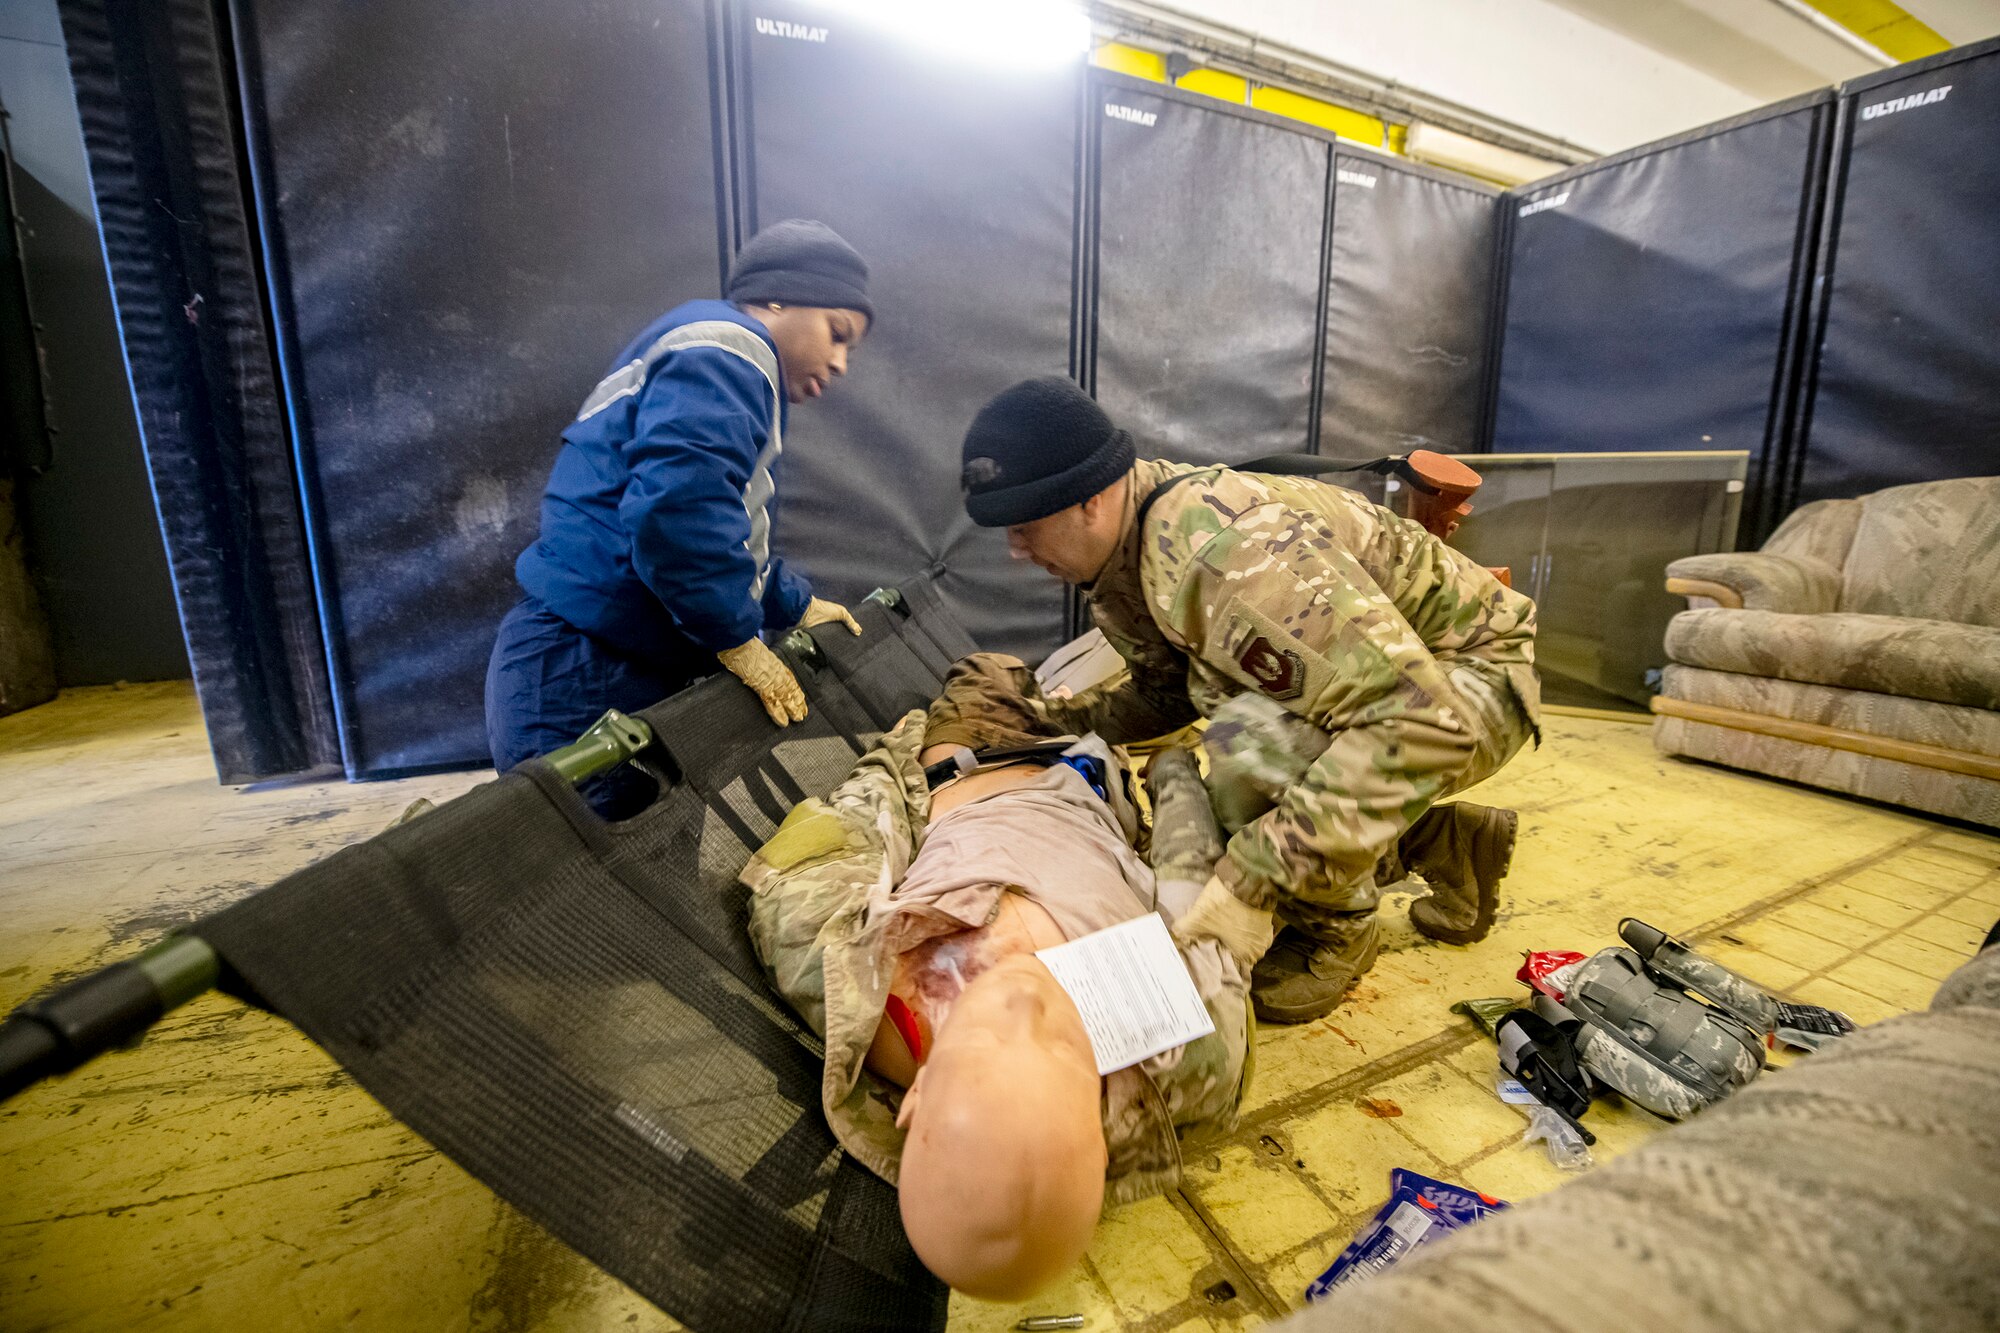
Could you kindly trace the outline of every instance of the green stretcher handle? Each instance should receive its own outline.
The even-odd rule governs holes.
[[[653,735],[648,724],[614,709],[608,711],[575,742],[543,757],[568,784],[576,785],[630,760],[652,743]]]
[[[215,987],[221,959],[209,944],[195,935],[171,934],[135,958],[110,965],[19,1006],[0,1026],[0,1103],[42,1079],[74,1069],[102,1052],[135,1043],[162,1015]],[[651,729],[643,722],[612,709],[573,744],[545,757],[561,776],[573,785],[628,761],[653,741]]]
[[[825,670],[828,664],[824,650],[806,629],[794,629],[783,637],[778,646],[799,662],[817,671]],[[901,616],[907,616],[911,613],[906,600],[898,589],[878,587],[863,599],[864,604],[874,604]]]

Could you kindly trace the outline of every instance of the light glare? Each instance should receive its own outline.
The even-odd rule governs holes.
[[[994,64],[1047,67],[1079,60],[1090,50],[1091,28],[1084,12],[1058,0],[1013,0],[1003,3],[977,3],[966,0],[825,0],[826,6],[896,33],[907,40],[943,53]]]

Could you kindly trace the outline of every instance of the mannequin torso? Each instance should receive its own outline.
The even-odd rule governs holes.
[[[953,1003],[971,981],[1003,959],[1063,943],[1068,939],[1049,911],[1021,893],[1011,889],[1003,894],[993,919],[984,926],[931,937],[897,956],[886,1009],[866,1059],[868,1069],[904,1088],[914,1079]],[[967,775],[939,788],[932,796],[929,821],[934,824],[966,803],[1029,784],[1043,771],[1037,765],[1017,764]],[[941,746],[921,756],[925,764],[945,756],[955,747]]]

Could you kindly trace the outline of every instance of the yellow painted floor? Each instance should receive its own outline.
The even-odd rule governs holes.
[[[954,1302],[953,1329],[1003,1330],[1025,1314],[1085,1313],[1089,1329],[1191,1330],[1249,1328],[1290,1307],[1385,1194],[1387,1170],[1400,1164],[1517,1200],[1561,1182],[1538,1148],[1519,1145],[1524,1119],[1492,1095],[1493,1048],[1447,1008],[1456,998],[1510,994],[1523,949],[1604,947],[1626,914],[1685,935],[1758,981],[1870,1021],[1921,1005],[2000,914],[2000,840],[1908,815],[1654,754],[1644,726],[1584,717],[1551,717],[1545,747],[1512,763],[1477,798],[1521,810],[1521,840],[1501,921],[1488,941],[1460,950],[1420,940],[1393,898],[1382,961],[1346,1005],[1322,1023],[1261,1033],[1256,1079],[1238,1131],[1190,1153],[1185,1189],[1109,1215],[1085,1265],[1062,1287],[1024,1308]],[[283,1022],[213,996],[174,1013],[142,1044],[0,1107],[0,1329],[359,1328],[401,1330],[668,1329],[673,1322],[523,1219],[387,1115],[316,1048]],[[484,779],[475,773],[371,785],[216,786],[192,689],[172,684],[68,692],[56,703],[0,722],[0,1006],[11,1007],[51,981],[130,955],[159,935],[383,826],[418,794],[442,800]],[[1600,1103],[1589,1116],[1605,1161],[1661,1127],[1637,1110]]]

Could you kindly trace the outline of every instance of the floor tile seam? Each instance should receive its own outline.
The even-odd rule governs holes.
[[[1966,901],[1963,896],[1941,903],[1898,927],[1883,939],[1875,941],[1876,946],[1900,938],[1932,948],[1941,949],[1961,957],[1962,961],[1969,960],[1977,954],[1978,946],[1974,946],[1972,951],[1959,956],[1956,949],[1936,942],[1914,933],[1914,927],[1930,921],[1945,921],[1973,930],[1977,929],[1943,915],[1943,909]]]
[[[1174,1197],[1200,1227],[1215,1249],[1219,1250],[1228,1265],[1255,1296],[1266,1319],[1277,1319],[1287,1313],[1290,1307],[1278,1298],[1259,1272],[1259,1267],[1238,1250],[1226,1227],[1203,1205],[1196,1193],[1184,1184],[1174,1191]]]
[[[1472,1045],[1479,1034],[1446,1030],[1274,1103],[1245,1118],[1230,1135],[1216,1142],[1251,1147],[1271,1123],[1298,1119],[1329,1106],[1342,1096],[1357,1094]],[[1925,842],[1936,835],[1935,829],[1922,829],[1894,843],[1707,922],[1688,934],[1696,941],[1763,917],[1817,889]],[[1505,1140],[1465,1160],[1468,1165],[1509,1146]],[[1858,948],[1829,966],[1828,970],[1846,963],[1866,950]],[[1838,981],[1821,973],[1809,973],[1805,980],[1822,979]],[[1398,1131],[1402,1138],[1421,1149],[1409,1134]],[[1331,1205],[1315,1188],[1314,1196]],[[1470,1076],[1456,1071],[1472,1083]]]
[[[1084,1274],[1102,1305],[1116,1313],[1122,1318],[1122,1311],[1119,1303],[1087,1254],[1081,1264]]]
[[[1136,1323],[1120,1324],[1121,1333],[1173,1333],[1213,1308],[1198,1297],[1190,1296],[1167,1308],[1148,1315]],[[1114,1299],[1108,1306],[1115,1312],[1120,1312],[1122,1308]]]
[[[1216,1142],[1251,1147],[1265,1127],[1276,1121],[1295,1120],[1330,1105],[1341,1096],[1359,1093],[1468,1046],[1478,1039],[1477,1032],[1460,1032],[1447,1028],[1431,1036],[1276,1102],[1244,1118],[1234,1132]],[[1688,939],[1698,940],[1762,917],[1822,886],[1837,881],[1936,836],[1936,829],[1922,829],[1895,843],[1705,923],[1689,933]],[[1828,967],[1841,966],[1864,950],[1856,950]]]
[[[1412,1071],[1437,1059],[1451,1056],[1480,1038],[1480,1033],[1465,1026],[1454,1024],[1351,1070],[1282,1098],[1242,1118],[1235,1130],[1212,1141],[1219,1145],[1252,1146],[1271,1124],[1300,1119],[1332,1104],[1338,1099],[1368,1091],[1379,1084]]]
[[[1355,1207],[1338,1204],[1321,1195],[1336,1219],[1336,1225],[1312,1236],[1265,1261],[1264,1267],[1268,1269],[1294,1260],[1314,1248],[1356,1233],[1379,1208]],[[1402,1139],[1424,1158],[1424,1168],[1438,1171],[1441,1178],[1460,1181],[1467,1169],[1519,1145],[1519,1138],[1505,1138],[1459,1160],[1447,1163],[1397,1127],[1392,1120],[1389,1127],[1396,1129]],[[1456,1071],[1477,1089],[1478,1081],[1461,1069]],[[1576,1172],[1567,1177],[1573,1179],[1586,1172]],[[1526,1132],[1527,1124],[1524,1119],[1522,1129]]]
[[[1813,906],[1879,932],[1870,942],[1877,942],[1901,928],[1885,926],[1878,922],[1871,921],[1823,904],[1795,902],[1786,904],[1778,910],[1794,906]],[[1781,922],[1773,922],[1825,943],[1845,948],[1852,947],[1848,940],[1840,939],[1813,929],[1810,925],[1793,920],[1788,920]],[[1912,922],[1922,917],[1912,917]]]
[[[1942,981],[1924,976],[1898,964],[1871,954],[1864,948],[1855,951],[1843,959],[1829,966],[1826,974],[1822,979],[1840,984],[1882,1002],[1897,1007],[1900,1012],[1914,1012],[1914,1010],[1903,1010],[1901,1001],[1878,995],[1861,985],[1833,974],[1837,969],[1864,958],[1881,966],[1891,968],[1906,975],[1919,986],[1933,991],[1942,985]]]
[[[1908,973],[1915,981],[1931,987],[1940,986],[1942,982],[1921,975],[1888,960],[1875,957],[1866,951],[1888,938],[1892,938],[1908,926],[1926,918],[1920,915],[1887,936],[1873,940],[1866,945],[1851,950],[1836,960],[1813,972],[1795,986],[1789,989],[1794,991],[1812,981],[1823,981],[1842,986],[1884,1004],[1895,1006],[1899,1012],[1903,1012],[1900,1002],[1877,995],[1840,977],[1832,975],[1835,970],[1865,956],[1876,962]],[[1842,944],[1838,940],[1826,943]]]
[[[1290,1171],[1336,1221],[1332,1227],[1317,1233],[1299,1246],[1282,1251],[1261,1263],[1265,1270],[1282,1263],[1326,1237],[1353,1230],[1370,1210],[1356,1208],[1342,1200],[1337,1199],[1321,1186],[1318,1177],[1309,1170],[1300,1168],[1295,1144],[1275,1159],[1285,1170]],[[1442,1159],[1395,1123],[1393,1116],[1384,1123],[1426,1170],[1443,1170]],[[1254,1152],[1264,1135],[1257,1139],[1239,1143],[1218,1140],[1215,1146],[1239,1146]],[[1433,1061],[1424,1061],[1410,1069],[1387,1075],[1375,1083],[1389,1081]],[[1477,1081],[1459,1071],[1453,1071],[1462,1075],[1477,1088]]]
[[[1855,956],[1890,940],[1907,937],[1919,943],[1932,943],[1911,933],[1913,927],[1930,920],[1942,920],[1960,924],[1955,919],[1944,915],[1944,910],[1966,901],[1970,894],[1960,894],[1921,912],[1916,916],[1835,963],[1828,965],[1829,970],[1850,961]],[[1963,956],[1968,959],[1975,955],[1969,953]],[[1931,945],[1938,948],[1947,948],[1941,945]]]
[[[1934,887],[1933,881],[1926,879],[1919,879],[1898,869],[1896,864],[1892,863],[1877,867],[1880,873],[1904,882],[1920,886]],[[2000,867],[1994,867],[1987,872],[1986,878],[2000,877]]]
[[[1913,927],[1931,921],[1943,922],[1960,929],[1980,934],[1981,927],[1945,915],[1944,909],[1957,904],[1961,900],[1952,900],[1940,905],[1935,909],[1916,919],[1903,928],[1902,933],[1910,933]],[[1972,948],[1976,954],[1979,947],[1976,943]],[[1924,937],[1912,934],[1912,938],[1924,939]],[[1975,955],[1968,952],[1967,959]],[[1952,947],[1942,945],[1936,947]]]
[[[1399,1123],[1404,1117],[1399,1114],[1385,1117],[1383,1122],[1391,1132],[1402,1140],[1412,1151],[1421,1155],[1427,1166],[1442,1169],[1445,1164],[1443,1158],[1419,1140],[1413,1132]],[[1427,1063],[1441,1063],[1435,1060]]]
[[[358,1160],[327,1163],[252,1179],[232,1182],[210,1188],[111,1205],[101,1208],[15,1221],[0,1221],[0,1230],[47,1225],[88,1218],[114,1216],[143,1209],[218,1195],[242,1189],[349,1168],[391,1162],[415,1160],[441,1156],[437,1149],[426,1144],[420,1148]]]
[[[1212,1252],[1220,1255],[1227,1269],[1254,1291],[1268,1313],[1265,1317],[1271,1319],[1282,1317],[1288,1307],[1275,1299],[1275,1293],[1259,1277],[1258,1267],[1239,1254],[1227,1235],[1199,1205],[1192,1193],[1183,1186],[1169,1195],[1169,1201],[1184,1218],[1198,1228]],[[1200,1315],[1212,1312],[1211,1305],[1196,1294],[1175,1309],[1187,1308]],[[1168,1324],[1170,1330],[1178,1325]]]
[[[1451,1069],[1476,1091],[1490,1098],[1495,1105],[1509,1105],[1500,1099],[1498,1082],[1501,1072],[1497,1040],[1494,1049],[1494,1067],[1492,1079],[1484,1081],[1463,1068],[1453,1065]],[[1504,1138],[1498,1143],[1481,1149],[1462,1160],[1467,1163],[1481,1159],[1520,1141]],[[1434,1153],[1430,1153],[1443,1169],[1456,1171],[1464,1163],[1454,1164],[1446,1161]],[[1524,1133],[1530,1122],[1526,1113],[1517,1111],[1521,1118],[1521,1127]]]
[[[1336,1221],[1336,1226],[1345,1223],[1349,1209],[1345,1204],[1333,1198],[1321,1184],[1317,1176],[1299,1164],[1303,1161],[1295,1146],[1288,1146],[1285,1152],[1272,1159],[1284,1170],[1291,1173]],[[1437,1161],[1436,1155],[1416,1142],[1410,1134],[1397,1129],[1392,1118],[1386,1123],[1411,1151],[1419,1154],[1429,1162]],[[1263,1261],[1268,1265],[1279,1262],[1279,1257]]]
[[[1316,1234],[1281,1252],[1265,1262],[1263,1268],[1267,1271],[1295,1261],[1316,1248],[1334,1246],[1334,1255],[1345,1248],[1378,1209],[1367,1209],[1341,1215],[1339,1226]],[[1297,1306],[1289,1307],[1295,1310],[1305,1305],[1303,1290]],[[1326,1262],[1332,1264],[1332,1256]]]
[[[1851,878],[1847,881],[1843,881],[1839,886],[1851,892],[1900,908],[1909,909],[1914,905],[1906,898],[1893,897],[1886,893],[1876,891],[1865,885],[1852,883]],[[1905,879],[1912,887],[1927,888],[1935,892],[1939,886],[1919,881]],[[1952,895],[1944,901],[1955,901],[1973,889],[1958,890],[1946,890]],[[1828,909],[1852,916],[1856,915],[1834,905],[1828,905]],[[1919,912],[1928,912],[1931,908],[1919,908]]]
[[[1514,1148],[1523,1146],[1523,1139],[1515,1138],[1491,1145],[1445,1167],[1452,1181],[1462,1181],[1466,1172],[1475,1167]],[[1598,1165],[1594,1157],[1590,1164],[1578,1170],[1564,1172],[1564,1182],[1580,1178],[1596,1169]],[[1524,1119],[1523,1134],[1530,1127]]]
[[[1979,867],[1983,871],[1991,871],[1994,867],[1974,854],[1957,850],[1948,846],[1934,846],[1928,849],[1931,858],[1943,858],[1948,862],[1969,862]]]
[[[1438,1166],[1443,1178],[1461,1182],[1468,1171],[1489,1160],[1522,1145],[1523,1140],[1516,1137],[1505,1137],[1462,1158],[1445,1162],[1406,1133],[1401,1133],[1402,1138]],[[1352,1210],[1322,1197],[1341,1225],[1320,1233],[1272,1257],[1264,1266],[1268,1268],[1296,1259],[1310,1249],[1357,1227],[1373,1210]],[[1588,1174],[1598,1164],[1594,1163],[1590,1167],[1567,1173],[1557,1187]],[[1480,1085],[1477,1080],[1463,1070],[1456,1070],[1458,1074],[1477,1089]],[[1526,1132],[1529,1125],[1524,1121],[1521,1132]]]
[[[1687,932],[1684,938],[1693,943],[1700,943],[1742,925],[1768,918],[1776,911],[1801,899],[1806,895],[1880,863],[1936,836],[1936,829],[1922,829],[1891,844],[1817,875],[1809,876],[1782,890],[1715,918]],[[1841,941],[1825,941],[1837,944]]]

